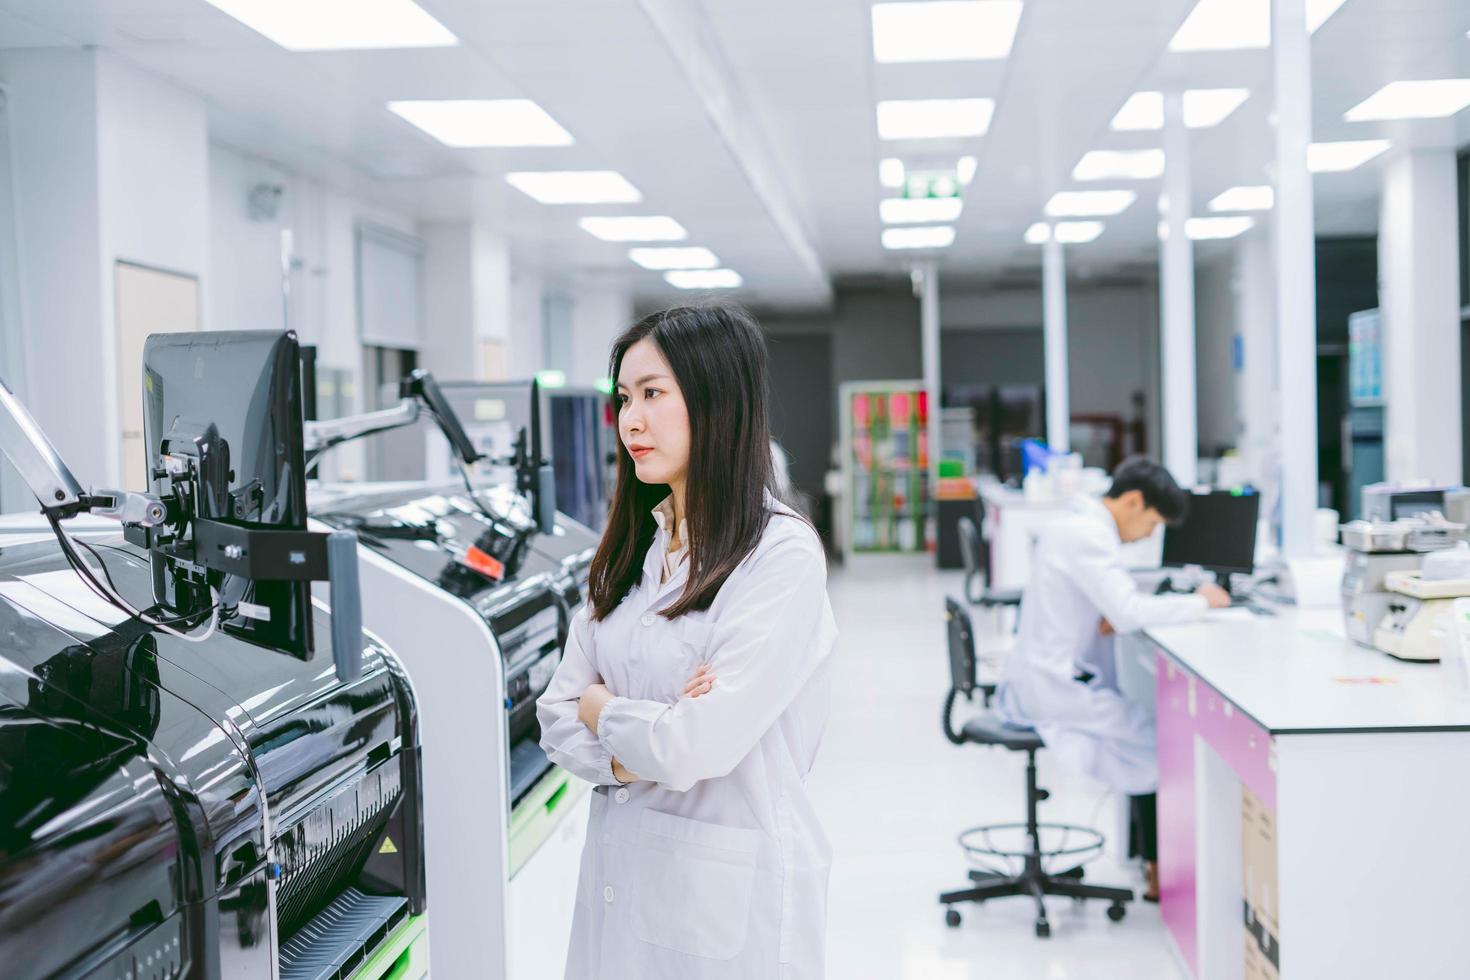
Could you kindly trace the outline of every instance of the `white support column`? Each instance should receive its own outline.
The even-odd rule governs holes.
[[[1311,137],[1311,64],[1310,37],[1305,26],[1305,0],[1272,0],[1272,51],[1275,74],[1276,154],[1277,180],[1274,211],[1281,476],[1280,489],[1282,548],[1286,557],[1304,557],[1314,551],[1314,517],[1318,499],[1315,261],[1313,190],[1305,156]]]
[[[1051,449],[1061,452],[1070,452],[1070,414],[1067,333],[1067,310],[1065,258],[1062,244],[1052,234],[1043,246],[1043,316],[1046,416],[1046,441]]]
[[[941,453],[940,432],[940,310],[937,266],[933,260],[926,260],[916,267],[920,281],[920,316],[923,383],[928,402],[927,433],[929,472],[929,495],[931,503],[931,513],[937,522],[937,506],[932,503],[937,500],[938,462]],[[935,521],[931,521],[930,528],[935,527]]]
[[[1242,362],[1237,380],[1236,408],[1240,433],[1239,446],[1247,476],[1257,488],[1275,484],[1279,467],[1278,435],[1279,431],[1276,313],[1276,302],[1270,237],[1266,229],[1256,228],[1238,238],[1235,244],[1237,320]]]
[[[1384,368],[1386,476],[1389,481],[1429,480],[1438,483],[1459,483],[1462,477],[1460,312],[1459,308],[1457,200],[1455,153],[1450,149],[1404,151],[1389,162],[1384,172],[1379,241],[1380,294]]]
[[[1193,207],[1187,132],[1183,121],[1182,90],[1176,89],[1164,93],[1165,124],[1163,133],[1165,168],[1162,207],[1165,234],[1160,244],[1160,261],[1163,463],[1182,486],[1192,486],[1197,478],[1198,438],[1193,250],[1185,225]]]

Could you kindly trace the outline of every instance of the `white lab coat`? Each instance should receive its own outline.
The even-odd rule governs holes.
[[[1034,727],[1061,764],[1082,771],[1115,790],[1131,794],[1153,793],[1157,786],[1155,730],[1150,715],[1117,692],[1112,638],[1099,634],[1100,620],[1105,617],[1119,634],[1203,617],[1209,605],[1199,596],[1158,596],[1142,593],[1124,565],[1116,522],[1100,501],[1088,498],[1074,502],[1073,513],[1046,529],[1038,539],[1020,612],[1019,633],[1015,648],[1005,662],[996,711],[1005,720]],[[1087,683],[1078,679],[1084,672],[1094,676]]]
[[[830,663],[837,632],[825,589],[824,551],[811,527],[768,496],[773,515],[756,550],[728,577],[710,608],[670,621],[655,613],[677,599],[688,577],[687,561],[660,585],[668,535],[662,523],[645,559],[642,579],[604,622],[594,622],[585,606],[575,617],[563,660],[537,706],[543,746],[553,762],[595,783],[566,973],[568,980],[800,980],[823,977],[826,896],[831,850],[804,789],[830,710]],[[577,719],[578,699],[587,686],[600,680],[616,695],[599,718],[597,737]],[[710,663],[716,680],[710,692],[696,699],[678,697],[684,684],[701,663]],[[643,780],[621,787],[610,773],[613,757]]]

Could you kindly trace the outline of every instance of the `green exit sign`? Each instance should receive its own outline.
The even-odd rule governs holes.
[[[911,199],[938,198],[956,198],[961,196],[961,184],[953,172],[911,172],[906,175],[903,190],[903,197]]]

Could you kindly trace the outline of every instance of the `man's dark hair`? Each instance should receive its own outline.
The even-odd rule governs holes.
[[[1183,521],[1189,510],[1189,493],[1181,488],[1166,468],[1153,460],[1143,457],[1134,457],[1125,461],[1114,471],[1112,485],[1105,496],[1115,499],[1132,490],[1140,491],[1147,507],[1154,508],[1170,525],[1177,525]]]

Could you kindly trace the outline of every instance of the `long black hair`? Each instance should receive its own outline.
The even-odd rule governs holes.
[[[767,351],[763,331],[751,315],[734,305],[714,304],[695,307],[675,307],[644,317],[614,341],[610,361],[611,377],[616,381],[627,349],[645,338],[652,340],[670,366],[689,412],[690,448],[686,480],[685,517],[689,542],[689,577],[681,596],[661,614],[671,619],[689,611],[708,609],[727,577],[757,547],[771,514],[764,495],[774,491],[768,415]],[[645,556],[657,530],[652,511],[670,492],[668,486],[640,482],[625,446],[618,446],[617,481],[605,531],[590,568],[589,593],[595,620],[609,616],[640,578]]]

